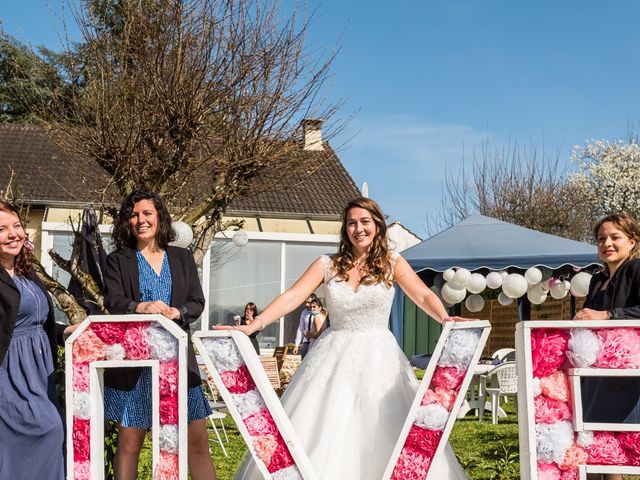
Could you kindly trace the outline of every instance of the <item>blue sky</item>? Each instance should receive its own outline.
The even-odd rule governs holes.
[[[559,153],[562,161],[567,161],[572,147],[593,138],[626,139],[629,124],[640,122],[640,31],[636,22],[640,15],[640,2],[629,0],[611,2],[576,0],[523,2],[470,0],[373,2],[357,0],[309,0],[308,8],[318,8],[309,39],[313,48],[330,50],[339,45],[341,49],[335,62],[333,81],[326,93],[329,99],[348,98],[343,114],[358,112],[344,133],[333,141],[334,146],[347,142],[339,151],[340,158],[358,185],[368,181],[370,196],[379,201],[391,220],[399,220],[424,238],[427,234],[427,215],[439,209],[442,181],[447,169],[457,173],[463,156],[468,162],[485,140],[498,147],[512,141]],[[49,1],[24,0],[6,3],[0,14],[5,30],[27,42],[55,47],[58,41]]]

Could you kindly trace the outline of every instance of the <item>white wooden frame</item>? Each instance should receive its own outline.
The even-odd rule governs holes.
[[[206,339],[225,338],[232,338],[264,402],[287,446],[295,462],[296,466],[305,480],[316,480],[317,476],[307,455],[301,446],[301,443],[287,415],[266,374],[257,354],[248,338],[244,333],[230,330],[214,330],[212,331],[199,331],[193,334],[193,342],[213,379],[251,454],[260,472],[266,480],[272,479],[271,475],[253,447],[252,437],[244,423],[242,416],[235,405],[233,397],[222,381],[220,373],[210,357],[205,346]]]
[[[481,335],[470,363],[463,380],[443,431],[442,436],[436,449],[431,464],[432,465],[437,457],[442,455],[449,436],[457,419],[457,413],[465,399],[466,393],[474,373],[474,367],[477,363],[483,350],[491,329],[490,323],[484,319],[479,321],[459,322],[446,322],[441,333],[410,409],[384,474],[381,480],[390,480],[410,430],[415,420],[423,398],[431,383],[432,378],[451,331],[469,329],[482,329]],[[425,480],[438,480],[430,467]]]
[[[74,406],[73,399],[73,344],[92,323],[121,322],[133,323],[137,322],[158,323],[178,340],[178,433],[179,437],[178,460],[179,468],[178,479],[187,480],[187,334],[174,322],[161,315],[103,315],[101,316],[88,316],[65,342],[65,378],[67,445],[67,480],[74,480],[73,417]],[[89,389],[91,401],[90,406],[90,450],[91,480],[104,480],[104,370],[108,368],[129,367],[152,367],[152,459],[154,472],[160,457],[158,436],[160,428],[159,413],[159,360],[153,358],[147,360],[103,360],[90,362],[90,384]]]
[[[537,459],[533,387],[532,382],[533,376],[531,340],[531,330],[540,328],[568,330],[574,328],[598,329],[607,328],[640,328],[640,320],[602,320],[580,321],[547,320],[543,321],[524,321],[516,324],[516,348],[518,379],[518,412],[521,480],[537,480]],[[640,369],[566,368],[569,377],[573,408],[573,431],[640,431],[640,425],[632,424],[592,423],[583,421],[580,382],[580,378],[588,376],[605,377],[629,377],[640,376]],[[581,465],[579,469],[580,480],[586,480],[587,473],[616,473],[640,475],[640,467],[621,466]]]

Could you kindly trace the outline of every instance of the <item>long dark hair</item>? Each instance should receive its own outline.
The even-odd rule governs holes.
[[[24,276],[30,272],[32,264],[31,254],[26,245],[28,238],[25,230],[25,241],[20,251],[15,259],[14,268],[15,273],[21,276]],[[0,210],[15,215],[21,224],[24,231],[24,223],[20,217],[18,209],[13,205],[5,201],[0,200]]]
[[[132,248],[136,248],[136,237],[132,234],[129,221],[135,204],[142,200],[151,200],[153,203],[158,213],[158,223],[156,236],[156,240],[160,248],[165,249],[176,238],[176,234],[171,225],[171,217],[169,211],[161,197],[157,193],[146,190],[136,190],[127,196],[121,204],[115,224],[113,228],[112,237],[114,244],[116,250],[123,250],[128,247]]]
[[[258,310],[257,306],[254,302],[250,302],[248,303],[247,303],[243,312],[243,314],[242,318],[245,318],[245,316],[247,308],[249,308],[252,310],[254,320],[258,315]]]
[[[337,277],[345,281],[349,281],[348,271],[356,264],[352,249],[352,245],[347,233],[347,216],[349,211],[354,208],[361,208],[367,210],[371,215],[377,230],[365,261],[366,272],[361,280],[361,284],[371,284],[381,282],[388,286],[392,284],[393,272],[387,238],[387,229],[385,217],[377,203],[369,198],[359,197],[350,201],[343,210],[341,217],[342,223],[338,251],[334,259],[334,264]]]

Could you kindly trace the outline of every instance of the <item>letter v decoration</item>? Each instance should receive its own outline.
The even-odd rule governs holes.
[[[308,457],[301,444],[289,419],[271,385],[251,343],[243,333],[229,330],[196,332],[192,338],[241,433],[258,468],[265,479],[284,480],[314,480],[318,478]],[[474,371],[490,331],[490,325],[488,321],[445,322],[445,324],[423,379],[418,388],[384,475],[384,480],[436,480],[434,475],[429,475],[429,468],[434,458],[443,454],[445,445],[456,419],[456,413],[463,402]]]

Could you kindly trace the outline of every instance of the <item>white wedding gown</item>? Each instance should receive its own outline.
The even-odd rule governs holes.
[[[395,289],[382,284],[362,285],[354,292],[346,282],[336,280],[331,274],[331,258],[323,256],[326,304],[331,325],[315,343],[293,377],[282,398],[282,403],[312,463],[319,480],[378,480],[382,477],[414,397],[418,383],[409,363],[388,328],[388,322]],[[448,444],[443,455],[434,461],[431,478],[441,480],[463,480],[468,479]],[[235,479],[256,480],[263,478],[250,457],[238,470]]]

